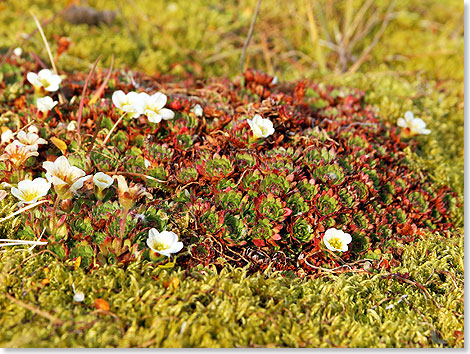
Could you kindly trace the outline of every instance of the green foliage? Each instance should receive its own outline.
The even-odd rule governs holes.
[[[319,214],[325,216],[331,215],[332,214],[336,212],[339,206],[338,204],[338,200],[332,195],[331,190],[328,192],[323,192],[321,196],[320,195],[316,201],[315,206],[315,207]]]
[[[0,223],[0,232],[1,238],[14,238],[15,234],[19,227],[21,223],[21,216],[16,216]],[[17,199],[8,193],[6,197],[0,200],[0,218],[4,218],[10,215],[15,212],[15,208],[17,204],[15,199]]]
[[[242,245],[246,242],[245,237],[248,231],[245,226],[243,222],[238,215],[226,214],[224,218],[223,229],[223,238],[230,244],[238,244]]]
[[[272,193],[279,196],[284,194],[288,191],[290,187],[289,183],[286,178],[280,175],[270,174],[263,178],[263,180],[260,187],[263,192],[267,194]]]
[[[295,193],[290,196],[287,200],[287,207],[292,210],[292,215],[295,216],[301,215],[309,210],[309,207],[300,193]]]
[[[177,175],[177,178],[180,183],[185,184],[196,181],[198,176],[198,173],[196,169],[192,167],[186,167],[188,168],[184,168],[180,169]]]
[[[313,235],[312,230],[313,232],[311,225],[306,220],[302,218],[298,218],[294,224],[293,226],[292,235],[296,240],[302,243],[304,243],[308,242],[312,239]]]
[[[444,239],[427,233],[424,239],[402,247],[402,263],[389,271],[407,275],[427,288],[433,301],[415,286],[382,275],[342,274],[305,281],[274,273],[247,275],[245,270],[226,268],[218,275],[212,268],[196,268],[185,278],[182,270],[162,270],[145,263],[135,263],[126,268],[106,266],[87,274],[45,254],[37,255],[10,274],[29,254],[9,252],[0,257],[0,345],[9,347],[52,346],[205,346],[304,346],[393,347],[440,346],[463,347],[463,235],[453,230],[453,237]],[[433,133],[429,136],[416,138],[419,147],[407,156],[412,165],[431,174],[434,186],[451,185],[462,201],[459,209],[452,194],[443,194],[438,208],[433,207],[430,217],[437,220],[447,213],[463,225],[463,26],[461,1],[396,1],[396,15],[358,73],[343,75],[319,70],[321,58],[328,59],[330,51],[317,52],[311,24],[308,2],[297,0],[287,7],[280,3],[262,3],[253,39],[246,55],[250,65],[278,75],[280,81],[309,77],[336,85],[356,87],[365,91],[365,104],[373,104],[380,116],[394,125],[407,109],[424,119]],[[164,3],[147,0],[134,4],[121,3],[122,9],[114,26],[71,25],[59,17],[44,27],[54,53],[57,47],[53,34],[70,37],[73,45],[58,60],[59,71],[88,70],[98,47],[104,56],[103,67],[109,65],[111,54],[115,54],[116,65],[151,72],[194,73],[210,78],[213,74],[234,75],[238,73],[239,47],[245,38],[255,1],[209,5],[199,1]],[[32,32],[36,28],[28,13],[31,8],[40,20],[50,18],[63,8],[63,2],[27,1],[0,3],[0,21],[9,25],[0,27],[0,53],[12,44],[17,47],[19,34]],[[108,151],[91,152],[92,164],[102,171],[114,171],[122,162],[118,158],[129,137],[121,132],[116,134]],[[5,64],[0,68],[1,103],[4,107],[23,93],[22,74],[13,66]],[[337,202],[349,207],[373,194],[364,181],[353,180],[337,193]],[[368,174],[375,188],[380,188],[380,200],[387,207],[396,195],[409,187],[400,177],[382,186],[372,164]],[[154,143],[144,143],[143,154],[154,166],[168,164],[174,151]],[[292,182],[307,203],[321,198],[324,205],[336,204],[322,195],[318,185],[305,180]],[[46,319],[9,301],[3,294],[7,291],[23,301],[52,314],[66,323],[56,327]],[[307,87],[308,104],[323,114],[334,114],[339,111],[315,90]],[[154,207],[139,209],[150,223],[155,222],[160,230],[167,227],[172,214]],[[369,213],[333,215],[322,221],[322,225],[355,223],[364,226]],[[357,148],[350,158],[337,161],[347,177],[354,156],[364,155],[365,139],[344,134],[344,138]],[[418,191],[405,192],[414,213],[422,212],[429,203],[427,186]],[[248,171],[239,186],[252,198],[260,197],[256,194],[263,177]],[[8,238],[37,237],[28,226],[16,234],[12,233],[17,227],[11,218],[0,226]],[[40,38],[38,34],[22,45],[24,51],[36,52],[47,65],[47,56]],[[109,302],[116,317],[92,313],[93,299],[103,297]],[[314,127],[304,133],[319,144],[329,141],[327,131]],[[211,210],[203,221],[214,226],[209,233],[217,233],[224,219]],[[352,4],[357,8],[359,1],[321,1],[317,5],[343,9]],[[233,161],[235,168],[253,167],[258,161],[247,154]],[[354,251],[361,252],[370,241],[362,234],[353,234]],[[86,294],[85,304],[72,303],[72,283]],[[269,162],[274,168],[293,170],[292,162],[274,158]],[[384,225],[377,228],[376,236],[389,240],[395,231]],[[88,4],[99,9],[115,8],[115,1],[105,0]],[[406,211],[400,209],[390,212],[390,220],[406,221]],[[164,282],[174,277],[182,280],[177,290],[165,289]],[[292,233],[308,230],[305,219],[297,218]],[[60,244],[49,244],[48,249],[65,258],[65,249]],[[105,208],[95,214],[97,221],[106,220],[113,210]],[[79,241],[74,252],[86,262],[86,249]],[[85,234],[90,231],[87,220],[72,225]],[[336,16],[326,17],[327,26],[341,29]],[[229,223],[236,232],[243,229],[242,221],[234,217]],[[366,34],[359,47],[369,46],[376,32]],[[183,147],[193,144],[190,135],[183,135],[178,143]],[[105,115],[101,128],[110,130],[114,122]],[[330,166],[316,176],[327,183]],[[233,183],[223,177],[218,184],[219,191]],[[254,205],[245,203],[246,217],[255,213]],[[372,4],[381,11],[389,4],[385,0]],[[388,154],[379,144],[371,144],[383,157]],[[189,182],[197,175],[191,170],[183,172]],[[300,202],[297,198],[285,206],[294,210]],[[166,169],[156,168],[153,175],[166,176]],[[46,275],[52,284],[37,288]],[[365,256],[376,259],[382,256],[371,250]],[[264,37],[266,32],[271,34],[267,50]],[[109,89],[114,90],[118,82],[111,78]],[[347,90],[334,91],[334,97],[341,97]],[[324,60],[327,69],[338,61]],[[427,219],[425,226],[431,229],[437,227]],[[103,241],[102,234],[95,233],[95,240]],[[122,78],[130,83],[131,72]],[[377,200],[370,208],[381,208]],[[143,165],[141,157],[132,163]],[[322,163],[315,158],[315,166]]]

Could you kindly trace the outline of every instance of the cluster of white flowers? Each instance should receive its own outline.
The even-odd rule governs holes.
[[[58,198],[64,200],[72,198],[83,186],[86,181],[92,177],[83,170],[70,164],[66,156],[60,156],[54,161],[45,161],[42,165],[46,172],[45,178],[25,179],[19,181],[17,185],[11,188],[11,192],[19,201],[19,205],[37,203],[41,198],[45,198],[53,186]],[[160,92],[150,95],[146,93],[115,91],[112,96],[112,100],[115,106],[130,117],[135,118],[145,115],[150,122],[155,123],[174,118],[175,114],[172,110],[165,108],[167,101],[167,96]],[[9,160],[15,167],[20,168],[30,156],[38,156],[38,148],[48,142],[38,135],[39,131],[35,126],[31,126],[28,130],[15,133],[8,129],[2,130],[1,139],[1,144],[8,144],[0,160]],[[134,184],[128,185],[123,176],[112,177],[102,172],[93,175],[94,195],[101,201],[105,196],[105,190],[113,185],[115,178],[118,182],[118,193],[120,202],[126,210],[130,209],[138,198],[145,196],[152,197],[143,186]],[[45,91],[54,92],[58,90],[62,80],[60,76],[53,73],[48,69],[43,69],[37,73],[31,72],[27,74],[27,80],[35,87],[37,110],[47,117],[48,113],[59,103],[51,97],[43,96]],[[167,257],[182,250],[183,244],[175,233],[170,231],[159,232],[155,229],[150,229],[147,244],[154,252]],[[203,108],[197,103],[190,111],[198,117],[203,116]],[[74,291],[74,301],[81,302],[84,298],[83,293]],[[67,126],[68,132],[76,129],[72,123]],[[22,55],[19,47],[14,54],[18,57]],[[146,166],[151,166],[150,162],[146,160]]]
[[[174,113],[171,109],[164,108],[167,101],[167,97],[165,94],[158,92],[152,95],[150,95],[144,92],[139,93],[135,92],[124,93],[124,92],[120,90],[113,93],[112,98],[114,105],[124,113],[126,113],[133,118],[138,118],[142,115],[145,115],[150,122],[154,123],[158,123],[162,120],[168,120],[174,118]]]
[[[46,177],[48,181],[52,183],[56,192],[60,197],[62,199],[70,199],[78,190],[82,188],[85,181],[89,179],[92,175],[86,175],[86,172],[77,167],[71,165],[67,158],[64,156],[59,156],[54,162],[48,161],[43,162],[43,167],[46,171]]]
[[[7,160],[14,166],[18,168],[24,164],[29,158],[29,157],[38,156],[38,150],[40,145],[47,144],[47,141],[39,137],[37,127],[33,126],[29,126],[28,132],[22,131],[15,133],[8,129],[4,130],[1,135],[1,145],[8,144],[4,149],[4,153],[0,156],[0,160],[3,161]]]
[[[37,133],[21,131],[17,133],[17,143],[19,144],[27,147],[33,151],[37,151],[39,147],[39,145],[47,144],[46,140],[42,138],[41,139]]]
[[[53,73],[48,69],[41,69],[38,73],[30,72],[27,75],[27,79],[33,86],[38,97],[36,101],[37,110],[47,117],[48,113],[59,103],[53,100],[54,99],[48,96],[41,97],[44,93],[44,91],[53,92],[57,91],[62,81],[61,77]]]
[[[43,167],[46,171],[46,178],[27,179],[20,181],[16,187],[12,187],[11,193],[24,204],[32,204],[45,197],[53,185],[56,192],[62,199],[71,198],[91,176],[86,174],[83,170],[71,165],[66,156],[61,156],[53,162],[47,161],[43,163]],[[134,92],[125,93],[120,90],[113,93],[111,102],[123,113],[132,118],[138,118],[142,115],[146,116],[149,122],[156,123],[174,118],[175,114],[172,110],[165,108],[167,101],[167,96],[160,92],[150,95],[145,92],[138,93]],[[39,137],[37,127],[33,130],[17,132],[17,139],[10,143],[15,134],[10,130],[3,131],[1,135],[1,144],[9,143],[0,159],[10,159],[16,166],[31,156],[37,156],[38,145],[47,144],[47,141]],[[167,257],[182,250],[183,244],[175,233],[170,231],[159,232],[153,228],[149,232],[147,242],[148,247],[154,252]],[[35,87],[36,91],[43,89],[50,92],[58,91],[61,80],[60,76],[53,74],[49,69],[43,69],[37,74],[31,72],[27,74],[28,81]],[[132,207],[134,202],[143,195],[149,195],[141,185],[128,185],[123,176],[117,176],[118,184],[118,192],[121,204],[128,210]],[[352,240],[351,235],[335,228],[330,228],[324,233],[323,242],[327,249],[334,252],[346,252]],[[430,131],[423,120],[415,117],[411,111],[407,111],[403,118],[398,118],[397,125],[405,130],[407,135],[412,136],[419,134],[428,135]],[[251,119],[246,120],[251,129],[254,139],[267,138],[275,133],[273,122],[257,114]],[[104,191],[114,183],[114,178],[102,172],[98,172],[93,177],[93,181],[95,194],[99,200],[104,198]],[[45,114],[52,110],[58,102],[47,96],[37,99],[37,110]],[[190,109],[195,116],[200,117],[204,116],[204,110],[197,104]],[[145,159],[145,164],[147,168],[151,166],[151,162]],[[272,85],[277,84],[277,78],[273,78]],[[83,301],[83,297],[79,296],[75,301]],[[14,52],[18,57],[22,54]]]

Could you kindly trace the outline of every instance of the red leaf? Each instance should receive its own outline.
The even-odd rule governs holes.
[[[263,239],[253,239],[253,242],[256,246],[261,247],[265,246],[265,243]]]

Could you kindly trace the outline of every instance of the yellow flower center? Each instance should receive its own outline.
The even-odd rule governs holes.
[[[49,85],[49,84],[48,80],[43,78],[44,79],[39,79],[39,81],[43,86],[44,87],[50,86]]]
[[[334,237],[329,240],[330,245],[336,249],[340,250],[342,247],[343,243],[341,239],[337,237]]]
[[[169,245],[163,242],[159,241],[154,241],[153,244],[153,248],[158,251],[160,251],[165,250],[169,248]]]
[[[29,202],[33,200],[38,196],[36,192],[37,191],[25,191],[22,193],[22,197],[25,202]]]

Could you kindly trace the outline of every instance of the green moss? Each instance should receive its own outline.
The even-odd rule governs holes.
[[[444,346],[463,347],[463,270],[463,236],[446,239],[430,235],[415,245],[397,245],[402,251],[403,264],[390,270],[424,286],[430,296],[416,286],[386,276],[386,270],[376,274],[333,274],[314,279],[292,279],[277,272],[248,275],[246,270],[227,268],[218,273],[213,267],[197,268],[187,271],[155,268],[146,262],[132,264],[126,269],[116,266],[106,266],[88,274],[56,260],[48,254],[41,254],[25,260],[29,253],[9,251],[0,261],[0,327],[0,345],[7,347],[252,347],[260,346],[293,347],[440,347]],[[64,324],[55,325],[45,318],[5,298],[5,292],[28,304],[57,317]],[[94,311],[93,304],[98,297],[109,302],[111,314],[99,314]],[[73,302],[73,282],[77,291],[85,293],[84,303]],[[175,289],[168,285],[175,278],[179,279],[179,286]],[[50,285],[40,286],[41,281],[46,278],[50,280]]]

